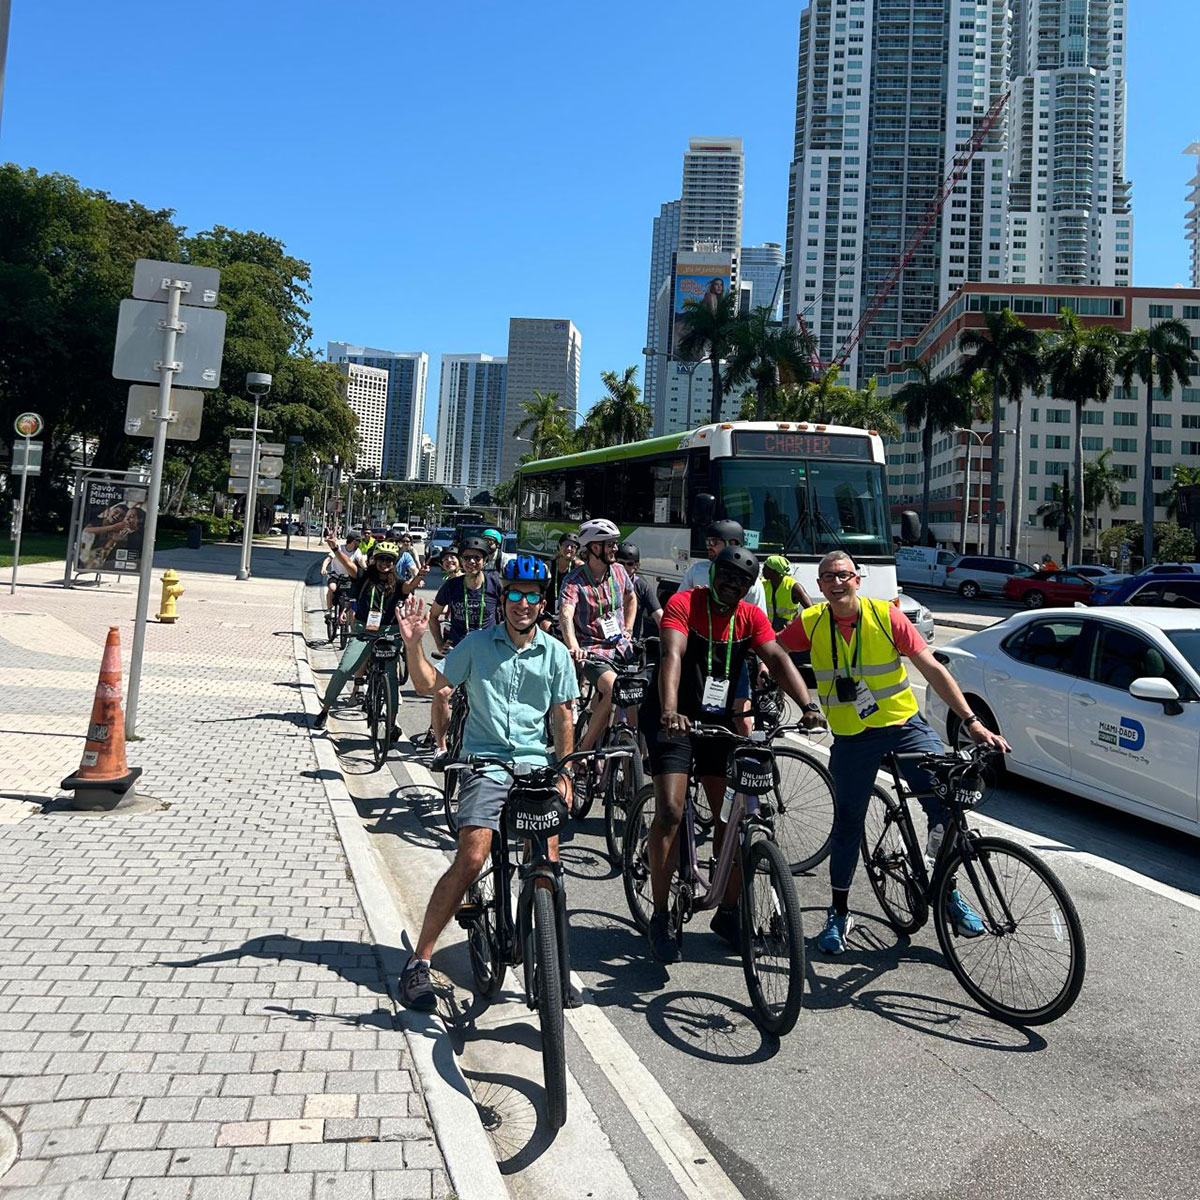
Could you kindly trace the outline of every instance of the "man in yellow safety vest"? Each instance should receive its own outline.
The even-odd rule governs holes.
[[[810,650],[818,694],[834,738],[829,765],[835,797],[830,863],[832,902],[816,946],[826,953],[841,954],[853,922],[847,906],[872,788],[885,756],[893,752],[945,753],[940,738],[922,718],[902,660],[907,657],[959,719],[974,741],[1008,751],[1009,745],[974,715],[952,676],[934,657],[928,645],[895,604],[859,596],[860,578],[852,558],[843,550],[825,555],[818,567],[818,586],[826,601],[806,608],[777,638],[788,651]],[[981,919],[955,889],[949,903],[951,921],[959,937],[977,937],[985,931]],[[945,808],[931,799],[920,800],[929,821],[930,843],[939,845],[947,817]],[[903,772],[916,791],[930,790],[918,772]]]
[[[762,573],[767,609],[767,616],[773,628],[777,633],[793,621],[801,609],[811,607],[813,602],[801,584],[790,576],[790,564],[783,555],[770,555],[763,564]]]

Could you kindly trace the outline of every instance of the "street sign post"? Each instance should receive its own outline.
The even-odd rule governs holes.
[[[12,473],[21,475],[19,498],[14,510],[12,524],[14,552],[10,584],[10,595],[14,595],[17,580],[27,492],[27,481],[30,474],[40,474],[42,444],[31,441],[43,429],[43,422],[39,413],[27,412],[18,415],[14,422],[14,430],[22,440],[13,444]]]
[[[176,418],[171,406],[173,384],[203,388],[219,385],[225,329],[225,312],[215,308],[220,274],[214,268],[139,259],[135,265],[133,290],[135,298],[121,301],[112,370],[115,378],[157,384],[158,397],[151,420],[154,424],[152,459],[146,507],[134,636],[131,649],[126,710],[126,738],[134,737],[151,586],[151,577],[168,425]]]

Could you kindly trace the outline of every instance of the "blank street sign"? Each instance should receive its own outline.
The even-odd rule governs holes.
[[[27,441],[23,439],[14,439],[11,466],[11,474],[16,475],[27,474],[31,476],[39,476],[42,458],[43,443],[39,441]],[[26,446],[28,446],[28,464],[26,464]]]
[[[259,495],[277,495],[281,493],[282,489],[282,479],[271,479],[260,477],[258,484],[257,491]]]
[[[196,441],[200,433],[203,409],[203,391],[171,388],[170,410],[176,413],[176,419],[167,423],[167,439]],[[125,418],[125,433],[132,436],[154,437],[155,429],[154,413],[158,411],[160,392],[158,387],[135,383],[130,387]]]
[[[165,336],[159,324],[166,319],[167,305],[153,301],[137,299],[124,299],[120,305],[113,364],[114,378],[157,383],[162,373],[154,365],[162,361]],[[176,338],[176,355],[182,369],[174,375],[173,383],[183,387],[213,388],[219,385],[227,314],[218,309],[190,308],[180,316],[187,329]]]
[[[259,449],[260,455],[282,456],[285,451],[285,444],[281,443],[259,442]]]
[[[137,259],[135,269],[132,291],[135,298],[166,303],[170,295],[163,285],[174,280],[180,280],[190,283],[190,289],[181,293],[181,305],[213,307],[217,301],[220,271],[215,268],[167,262],[156,260]]]

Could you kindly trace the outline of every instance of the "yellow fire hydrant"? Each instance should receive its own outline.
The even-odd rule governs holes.
[[[178,618],[176,607],[176,600],[183,594],[185,590],[179,581],[179,577],[175,569],[169,569],[164,572],[162,579],[162,598],[160,611],[157,615],[158,622],[167,623],[174,623]]]

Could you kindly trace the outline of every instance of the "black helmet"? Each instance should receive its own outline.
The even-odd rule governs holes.
[[[709,525],[706,531],[706,537],[718,539],[727,543],[735,541],[740,544],[744,543],[745,537],[743,527],[736,521],[729,519],[715,520]]]
[[[626,541],[620,543],[617,548],[616,558],[619,563],[633,565],[635,566],[640,564],[640,551],[637,545],[632,542]]]
[[[710,573],[710,582],[718,570],[724,569],[742,575],[751,583],[757,580],[759,575],[759,564],[756,556],[744,547],[726,545],[716,556],[712,563]]]
[[[475,536],[470,536],[463,539],[460,545],[459,550],[460,555],[469,550],[473,550],[477,551],[486,557],[491,551],[491,546],[484,538]]]

